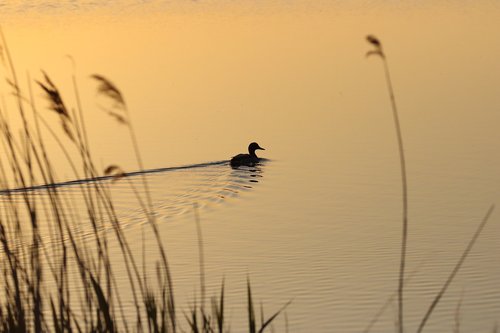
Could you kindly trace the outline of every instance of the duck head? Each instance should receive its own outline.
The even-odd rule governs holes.
[[[254,142],[253,142],[249,145],[248,150],[250,155],[252,156],[256,156],[255,151],[258,150],[265,150],[264,148],[260,147],[258,143]]]

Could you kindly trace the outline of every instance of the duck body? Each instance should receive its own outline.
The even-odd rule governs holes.
[[[245,166],[253,166],[260,161],[258,157],[254,157],[249,154],[239,154],[231,158],[230,164],[232,167]]]
[[[265,149],[259,146],[256,142],[252,142],[249,146],[248,149],[249,153],[247,154],[239,154],[231,158],[230,164],[232,167],[247,166],[253,166],[259,162],[260,158],[256,155],[255,151],[258,150],[265,150]]]

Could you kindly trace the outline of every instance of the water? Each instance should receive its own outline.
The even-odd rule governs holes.
[[[499,142],[500,10],[494,1],[451,1],[396,4],[389,1],[315,3],[274,1],[270,3],[125,1],[120,5],[91,2],[14,2],[2,8],[3,29],[20,73],[29,72],[32,78],[40,79],[39,68],[46,70],[60,87],[68,104],[74,103],[70,76],[74,67],[65,55],[73,56],[94,154],[103,167],[115,163],[127,171],[137,170],[127,131],[103,113],[89,74],[100,73],[110,78],[123,91],[135,124],[146,167],[161,172],[147,173],[161,234],[169,253],[178,305],[187,306],[198,296],[198,251],[193,205],[198,204],[203,231],[209,296],[216,293],[225,278],[230,325],[236,332],[245,328],[246,280],[250,277],[256,299],[264,304],[267,315],[293,299],[286,312],[290,332],[359,332],[364,330],[397,287],[401,232],[401,189],[396,140],[380,59],[364,57],[370,47],[364,40],[365,34],[376,34],[383,42],[393,76],[407,154],[409,190],[409,216],[408,271],[413,274],[406,290],[405,325],[408,331],[414,331],[430,303],[450,273],[491,203],[500,203]],[[428,323],[427,332],[453,331],[458,302],[460,330],[464,332],[492,331],[500,316],[499,213],[495,213]],[[144,237],[150,245],[153,241],[129,184],[122,180],[112,183],[114,198],[128,238],[138,254]],[[244,151],[251,140],[259,142],[268,161],[252,170],[232,170],[226,163],[231,156]],[[397,306],[390,304],[370,331],[393,332]],[[73,180],[70,168],[61,161],[60,180]],[[286,317],[278,317],[274,331],[284,331]],[[151,246],[147,264],[152,268],[157,257]],[[47,105],[36,91],[36,104],[42,111]],[[58,120],[48,110],[43,116],[54,122]],[[140,177],[129,178],[140,189]]]

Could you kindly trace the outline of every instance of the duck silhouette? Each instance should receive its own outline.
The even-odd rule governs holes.
[[[255,151],[258,150],[265,150],[264,148],[260,147],[258,143],[254,142],[252,142],[248,147],[248,154],[239,154],[231,158],[230,164],[232,167],[247,166],[253,166],[259,162],[260,158],[256,155]]]

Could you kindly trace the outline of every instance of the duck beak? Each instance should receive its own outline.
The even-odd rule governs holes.
[[[264,150],[266,150],[264,148],[260,147],[257,149]]]

